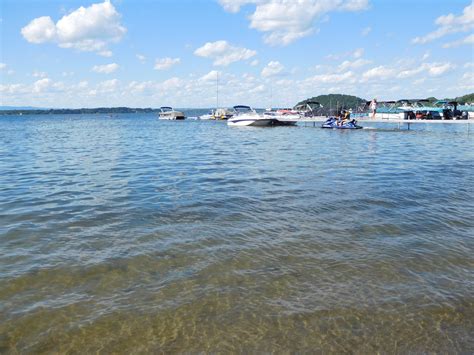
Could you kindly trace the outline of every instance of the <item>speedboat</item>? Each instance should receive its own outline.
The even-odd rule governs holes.
[[[279,110],[275,111],[267,110],[267,111],[263,113],[263,116],[267,118],[271,118],[277,121],[275,125],[282,125],[286,126],[295,125],[297,124],[297,122],[301,117],[297,112],[286,110]]]
[[[200,116],[198,117],[202,120],[226,120],[232,117],[234,113],[230,110],[226,108],[217,108],[219,109],[212,110],[208,113]]]
[[[299,113],[300,117],[321,117],[325,114],[323,105],[316,101],[311,101],[311,100],[295,106],[293,110],[293,112]]]
[[[214,119],[219,120],[227,120],[233,117],[234,113],[233,111],[228,109],[229,108],[217,108],[214,112]]]
[[[321,127],[321,128],[340,129],[361,129],[364,127],[357,125],[357,121],[353,119],[349,121],[342,124],[340,122],[337,118],[333,117],[330,117],[325,121]]]
[[[248,106],[240,105],[233,107],[234,111],[234,115],[226,121],[229,126],[271,126],[278,125],[278,121],[271,117],[267,117],[258,114],[255,110]]]
[[[186,118],[185,117],[184,113],[175,110],[171,107],[160,107],[159,119],[166,120],[183,120]]]
[[[212,109],[209,113],[199,116],[199,119],[202,120],[213,120],[215,119],[214,115],[214,111]]]

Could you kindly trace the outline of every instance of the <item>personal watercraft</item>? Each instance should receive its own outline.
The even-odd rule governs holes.
[[[332,117],[330,117],[325,121],[321,127],[321,128],[342,129],[361,129],[364,127],[357,125],[357,121],[354,119],[347,121],[343,123],[336,118]]]

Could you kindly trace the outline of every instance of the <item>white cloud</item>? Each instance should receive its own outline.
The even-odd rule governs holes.
[[[363,53],[364,53],[364,49],[363,48],[359,48],[355,50],[352,55],[355,57],[353,58],[358,58],[362,57]]]
[[[409,69],[404,69],[398,73],[397,78],[403,79],[411,77],[419,74],[424,72],[433,77],[439,76],[455,68],[455,66],[449,62],[445,63],[439,63],[433,62],[435,63],[422,63],[421,65],[417,65],[415,68]]]
[[[358,58],[357,60],[351,61],[347,60],[343,62],[338,66],[338,70],[341,71],[345,71],[349,69],[353,69],[361,67],[369,64],[372,63],[370,60],[367,60],[362,58]]]
[[[463,32],[468,32],[474,30],[474,1],[472,1],[471,4],[464,8],[462,15],[456,16],[450,12],[450,14],[441,16],[436,19],[435,24],[439,26],[436,30],[424,36],[414,38],[412,42],[416,44],[424,44],[435,40],[445,36],[449,34]]]
[[[308,79],[307,81],[313,83],[317,85],[326,84],[331,84],[345,82],[351,83],[355,82],[355,74],[351,71],[346,71],[348,72],[340,73],[318,74]]]
[[[185,85],[184,81],[176,76],[165,81],[160,85],[163,90],[171,90],[179,88]]]
[[[470,83],[472,87],[473,85],[474,87],[474,72],[468,72],[464,73],[461,79],[462,81],[466,83]]]
[[[136,57],[141,63],[145,63],[146,61],[146,57],[144,55],[138,54],[137,53]]]
[[[472,92],[473,89],[474,91],[474,74],[473,70],[468,72],[464,73],[460,80],[456,84],[456,88],[459,89],[466,91]]]
[[[172,58],[166,57],[168,58],[158,58],[156,59],[154,69],[157,70],[165,70],[170,68],[175,65],[179,64],[181,60],[180,58]]]
[[[258,1],[244,0],[218,0],[221,5],[222,6],[223,6],[226,11],[235,13],[239,11],[241,6],[247,4],[252,3],[252,2],[256,3]]]
[[[426,69],[431,76],[439,76],[455,68],[454,64],[448,63],[427,63],[422,65],[422,67],[426,68]]]
[[[98,83],[96,92],[107,93],[109,93],[114,91],[117,89],[119,82],[117,79],[113,79],[109,80]]]
[[[390,68],[386,66],[380,65],[382,66],[375,67],[368,70],[362,74],[362,79],[365,80],[369,80],[374,79],[378,80],[391,78],[391,77],[395,76],[396,72],[393,68]]]
[[[115,63],[110,63],[112,64],[100,65],[95,65],[92,69],[93,72],[104,74],[109,74],[115,72],[119,67],[119,65]]]
[[[213,70],[199,78],[199,80],[203,82],[207,82],[211,81],[214,82],[216,81],[219,74],[221,74],[217,71]]]
[[[361,31],[361,35],[363,36],[367,36],[372,30],[372,29],[370,26],[365,28]]]
[[[43,43],[56,40],[57,36],[57,31],[56,26],[52,20],[49,16],[44,16],[35,19],[31,21],[28,25],[21,29],[21,32],[24,38],[29,42],[37,44]]]
[[[364,52],[364,48],[358,48],[353,51],[343,52],[345,53],[332,54],[326,55],[326,57],[324,58],[331,60],[338,60],[343,59],[349,57],[359,58],[363,56]]]
[[[214,59],[213,65],[217,66],[226,66],[234,62],[246,60],[256,55],[257,53],[256,51],[245,48],[232,46],[227,41],[222,40],[214,42],[208,42],[203,46],[195,50],[194,54],[202,57]]]
[[[144,91],[149,91],[155,89],[157,85],[153,82],[151,81],[141,82],[133,81],[129,83],[128,87],[131,92],[135,94],[140,94],[146,92]]]
[[[97,53],[97,54],[104,57],[112,57],[113,55],[112,51],[108,50],[104,50]]]
[[[109,0],[105,0],[103,3],[93,4],[88,7],[81,7],[77,9],[69,14],[64,16],[55,24],[50,16],[45,16],[34,19],[27,25],[21,29],[22,36],[29,42],[37,44],[49,42],[56,43],[63,48],[74,48],[80,51],[87,51],[96,52],[101,55],[109,57],[112,53],[107,48],[109,44],[120,41],[126,32],[126,28],[120,24],[121,15],[116,10]]]
[[[255,11],[249,16],[250,22],[250,28],[252,28],[265,33],[264,38],[265,42],[272,45],[287,45],[299,39],[318,31],[313,27],[316,20],[320,18],[326,18],[324,15],[334,11],[358,11],[367,9],[369,5],[369,0],[259,0],[218,0],[227,12],[238,12],[242,5],[251,4],[255,4]]]
[[[38,78],[46,78],[48,76],[46,72],[34,71],[32,75],[33,77]]]
[[[252,66],[257,66],[259,63],[260,62],[256,59],[250,62],[251,67]]]
[[[8,66],[4,63],[0,63],[0,70],[6,69],[7,67]]]
[[[468,62],[466,63],[465,63],[463,67],[465,68],[469,68],[474,67],[474,62]]]
[[[52,83],[51,79],[47,78],[44,78],[37,81],[33,84],[33,92],[35,93],[39,93],[43,92],[50,87]]]
[[[82,81],[80,82],[79,82],[77,86],[79,89],[83,89],[87,88],[89,84],[88,83],[87,81]]]
[[[259,85],[253,88],[248,91],[249,94],[254,94],[261,93],[265,91],[265,86],[263,85]]]
[[[262,69],[261,76],[264,77],[271,77],[276,76],[282,73],[284,69],[284,67],[280,62],[276,61],[271,61],[267,64],[268,65]]]
[[[458,47],[462,45],[473,45],[474,43],[474,34],[471,34],[466,37],[459,40],[443,44],[443,48],[449,48]]]

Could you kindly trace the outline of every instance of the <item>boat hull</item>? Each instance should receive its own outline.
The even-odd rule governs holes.
[[[274,126],[276,120],[272,119],[260,118],[235,118],[233,119],[227,121],[229,122],[227,122],[229,126],[248,126],[257,127]]]

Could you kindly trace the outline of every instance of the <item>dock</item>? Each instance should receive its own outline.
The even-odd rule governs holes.
[[[369,123],[397,124],[399,129],[405,124],[409,131],[411,124],[462,124],[467,125],[468,132],[470,129],[470,125],[474,123],[474,119],[462,120],[417,120],[395,119],[387,119],[364,117],[360,118],[354,117],[358,124]],[[294,121],[304,123],[305,125],[308,123],[314,126],[318,123],[324,122],[329,118],[325,116],[317,116],[315,117],[305,117]]]

